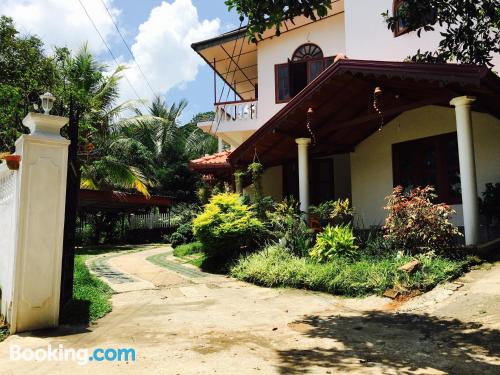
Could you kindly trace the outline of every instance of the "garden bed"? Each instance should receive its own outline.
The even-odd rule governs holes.
[[[371,294],[382,295],[386,289],[427,291],[442,282],[454,279],[459,276],[475,263],[475,258],[469,257],[461,257],[454,259],[441,256],[418,256],[423,267],[410,274],[397,269],[415,258],[408,256],[398,256],[394,253],[378,256],[363,256],[356,260],[351,260],[340,258],[328,263],[318,263],[310,259],[294,256],[280,246],[270,246],[262,251],[243,257],[231,268],[231,276],[241,280],[268,287],[287,287],[300,288],[348,296],[363,296]]]

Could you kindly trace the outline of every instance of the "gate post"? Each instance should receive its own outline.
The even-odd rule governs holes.
[[[17,194],[18,217],[15,230],[15,260],[13,298],[10,326],[13,333],[57,326],[59,314],[63,236],[64,228],[66,183],[69,141],[60,135],[60,129],[69,122],[67,118],[45,114],[29,113],[22,122],[31,129],[31,134],[21,136],[16,143],[16,152],[21,155],[21,165],[19,171]]]

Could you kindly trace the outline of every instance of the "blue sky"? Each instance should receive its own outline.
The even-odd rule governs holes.
[[[213,110],[213,71],[205,63],[199,70],[195,81],[187,83],[183,89],[176,88],[170,89],[166,96],[166,100],[170,102],[185,99],[189,101],[189,106],[184,117],[189,120],[195,113]],[[162,1],[152,0],[120,0],[115,3],[123,10],[122,17],[123,25],[129,33],[126,37],[128,45],[133,44],[133,39],[138,31],[138,26],[147,19],[151,9],[159,5]],[[198,14],[200,19],[210,19],[219,18],[221,21],[221,31],[224,32],[239,27],[239,16],[234,12],[229,13],[223,0],[192,0],[193,5],[197,8]],[[124,55],[128,53],[122,42],[113,44],[117,50]]]
[[[136,99],[135,90],[141,98],[151,99],[152,95],[129,53],[119,36],[106,10],[105,6],[109,9],[113,17],[154,90],[163,95],[168,103],[182,99],[188,100],[189,105],[182,120],[187,121],[196,113],[213,109],[213,73],[203,60],[190,49],[190,43],[209,38],[239,26],[239,18],[237,14],[228,12],[223,0],[117,0],[80,0],[35,0],[0,0],[0,13],[12,17],[17,28],[23,33],[37,34],[45,43],[46,49],[49,54],[54,46],[66,46],[73,50],[79,49],[86,42],[94,55],[113,69],[116,65],[85,13],[84,6],[119,62],[129,67],[124,73],[134,88],[134,91],[126,81],[122,79],[120,100]]]

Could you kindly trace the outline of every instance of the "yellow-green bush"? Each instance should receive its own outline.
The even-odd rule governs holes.
[[[244,248],[247,249],[252,247],[255,243],[263,234],[265,230],[264,225],[256,217],[252,207],[242,203],[240,195],[229,193],[215,194],[205,206],[203,212],[193,220],[193,231],[196,238],[203,244],[203,248],[207,255],[212,256],[225,256],[230,257]]]

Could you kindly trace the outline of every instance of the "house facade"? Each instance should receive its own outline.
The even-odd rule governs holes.
[[[381,13],[387,10],[396,11],[400,1],[384,0],[377,1],[335,0],[328,16],[316,22],[303,18],[284,23],[279,38],[270,29],[257,44],[248,43],[246,29],[242,28],[212,39],[193,44],[193,48],[212,68],[224,85],[214,83],[215,120],[198,124],[202,130],[219,138],[220,153],[213,158],[193,160],[192,167],[209,175],[214,164],[205,160],[217,160],[217,174],[222,167],[232,172],[257,159],[264,165],[263,185],[265,193],[277,199],[292,195],[300,200],[302,209],[329,199],[350,198],[358,214],[357,226],[366,227],[382,224],[386,214],[383,209],[385,198],[397,184],[406,187],[434,185],[441,201],[451,204],[456,211],[455,224],[465,227],[467,244],[476,244],[481,240],[477,198],[485,189],[485,184],[500,182],[500,79],[485,67],[450,64],[416,64],[402,61],[417,50],[433,50],[439,41],[438,31],[417,36],[400,25],[395,32],[388,30]]]

